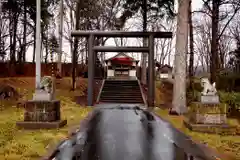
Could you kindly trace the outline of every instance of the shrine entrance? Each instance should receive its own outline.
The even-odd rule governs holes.
[[[110,59],[105,60],[105,62],[107,66],[107,79],[137,79],[136,74],[136,68],[139,61],[138,61],[131,57],[123,53],[119,53],[113,57],[109,58]]]
[[[127,79],[129,76],[129,70],[127,69],[115,69],[115,73],[114,77],[117,79]]]
[[[172,32],[139,32],[119,31],[73,31],[70,36],[79,37],[86,37],[88,40],[88,106],[93,106],[94,101],[94,64],[96,57],[96,53],[99,52],[125,52],[148,53],[148,92],[147,101],[148,107],[153,107],[154,105],[155,93],[155,77],[154,48],[154,39],[157,38],[172,38]],[[107,37],[112,38],[116,37],[137,38],[148,38],[148,46],[142,47],[121,47],[99,46],[95,46],[94,44],[95,38],[101,38],[103,37]]]

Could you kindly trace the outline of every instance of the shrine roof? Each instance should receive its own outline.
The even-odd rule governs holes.
[[[138,60],[137,60],[132,57],[127,55],[128,54],[122,53],[118,53],[118,54],[110,58],[105,60],[106,61],[110,61],[116,58],[127,58],[131,60],[132,61],[138,62]]]

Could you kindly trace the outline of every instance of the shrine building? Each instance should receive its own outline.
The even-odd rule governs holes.
[[[105,61],[105,62],[107,66],[107,79],[137,79],[137,65],[139,61],[123,53],[120,53],[115,56],[106,60]]]

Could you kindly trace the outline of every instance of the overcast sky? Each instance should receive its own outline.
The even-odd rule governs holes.
[[[70,62],[71,62],[71,55],[70,50],[69,43],[68,41],[63,39],[63,51],[69,55],[66,58],[67,61]],[[193,0],[192,4],[193,10],[197,10],[201,8],[202,6],[202,0]],[[128,46],[139,46],[139,41],[133,39],[129,39],[127,42]],[[27,61],[32,61],[32,59],[33,47],[29,47],[28,51],[27,52]],[[113,39],[109,39],[106,43],[106,45],[111,46],[115,45],[114,41]],[[106,53],[106,58],[108,58],[115,55],[117,53],[108,53],[107,55]],[[128,25],[132,25],[133,23],[137,23],[133,20],[129,20],[128,23]],[[135,54],[135,55],[139,55],[139,56],[133,56],[138,59],[140,58],[140,55],[139,54]],[[130,29],[133,30],[137,31],[138,30],[134,27]],[[173,61],[174,55],[171,55],[171,61]],[[166,61],[168,61],[167,58]],[[64,60],[64,57],[63,58]]]

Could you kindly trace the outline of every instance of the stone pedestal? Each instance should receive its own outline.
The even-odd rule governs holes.
[[[43,90],[36,90],[36,91],[33,95],[33,100],[38,101],[51,101],[55,99],[55,98],[52,93],[49,93]]]
[[[228,125],[227,122],[227,114],[226,116],[227,110],[227,105],[222,103],[209,103],[195,102],[191,104],[188,115],[184,121],[185,126],[191,130],[200,132],[211,133],[217,133],[232,134],[236,128]]]
[[[45,101],[35,100],[31,100],[26,102],[25,106],[24,121],[20,122],[17,122],[17,126],[21,128],[30,129],[44,129],[59,128],[67,124],[67,121],[65,120],[61,120],[60,109],[60,101],[56,100]]]
[[[225,104],[204,104],[199,102],[195,102],[191,104],[189,112],[189,120],[194,123],[199,124],[225,124],[227,121],[226,112],[227,114],[227,105]]]

